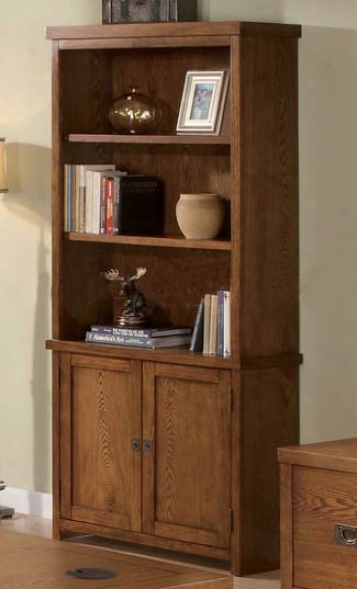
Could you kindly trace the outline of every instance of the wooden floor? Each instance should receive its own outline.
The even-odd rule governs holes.
[[[52,530],[52,522],[49,520],[18,514],[16,512],[12,519],[0,520],[0,533],[5,530],[33,535],[41,538],[51,538]],[[268,573],[244,577],[234,577],[234,589],[280,589],[279,571],[273,571]],[[221,575],[222,571],[205,567],[195,567],[189,566],[189,571],[184,571],[185,565],[176,561],[168,559],[163,560],[154,556],[150,556],[148,562],[150,561],[155,564],[154,570],[158,571],[162,577],[160,564],[165,564],[165,572],[168,565],[184,567],[180,569],[182,573],[191,574],[193,569],[197,570],[197,575],[203,574],[202,580],[209,578],[205,575],[205,571],[212,573],[210,576],[212,580],[217,579],[217,588],[222,589],[228,589],[228,586],[224,587],[221,580]],[[106,562],[114,563],[115,568],[117,550],[105,548],[105,553],[115,553],[113,562],[106,557]],[[3,578],[2,563],[6,561],[3,552],[3,542],[1,542],[1,548],[2,556],[0,566],[0,581]],[[120,585],[115,585],[114,579],[110,581],[105,581],[105,586],[114,588]],[[92,587],[100,588],[101,586],[99,581],[88,581]],[[137,558],[137,555],[126,550],[125,553],[129,557]],[[70,544],[75,550],[79,549],[82,550],[83,546]],[[93,552],[96,549],[92,547],[85,547],[84,551],[88,550]],[[72,587],[73,580],[69,579],[68,587]],[[11,587],[12,585],[8,584],[4,585],[0,584],[0,589],[4,586]],[[16,583],[16,588],[21,589],[22,585]],[[46,588],[46,584],[41,582],[41,587]],[[51,589],[55,589],[56,585],[51,584]],[[175,579],[175,587],[180,586]],[[172,575],[175,569],[177,575],[177,571],[174,567],[171,571]],[[68,546],[68,544],[60,542],[61,545]],[[107,563],[103,568],[110,568]],[[74,562],[76,559],[76,552],[74,552]],[[27,584],[23,586],[30,587],[33,585]],[[170,579],[166,585],[170,587]],[[23,545],[23,549],[26,555],[26,549]],[[212,584],[210,589],[215,589]],[[15,536],[11,533],[11,537]]]

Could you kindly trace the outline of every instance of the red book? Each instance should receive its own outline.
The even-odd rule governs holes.
[[[107,177],[105,183],[106,207],[106,234],[113,235],[114,221],[114,177]]]

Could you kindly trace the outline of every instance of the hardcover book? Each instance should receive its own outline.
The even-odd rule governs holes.
[[[216,352],[218,356],[223,356],[224,348],[224,320],[223,316],[224,308],[223,310],[224,302],[224,290],[218,290],[217,293],[217,332],[216,341],[217,343],[216,348],[217,348]]]
[[[204,310],[204,299],[202,298],[199,304],[193,329],[192,336],[190,344],[190,351],[195,352],[203,352],[203,332]]]
[[[216,355],[217,331],[217,294],[212,294],[211,297],[210,318],[209,341],[209,355]]]
[[[106,325],[92,325],[90,329],[91,332],[124,336],[146,338],[155,338],[167,336],[192,335],[192,327],[168,327],[146,328],[125,328]]]
[[[127,175],[115,179],[118,185],[114,190],[114,232],[125,235],[148,235],[146,236],[162,235],[163,231],[164,200],[163,189],[163,185],[160,179],[154,176],[146,175],[127,174]]]
[[[223,317],[224,331],[223,352],[223,357],[231,357],[231,295],[230,291],[226,290],[223,295],[224,300],[223,305]]]
[[[150,349],[156,349],[174,347],[187,346],[190,344],[191,336],[190,334],[186,335],[167,336],[157,337],[148,337],[148,338],[125,335],[118,335],[106,333],[100,333],[92,331],[87,331],[85,341],[87,342],[107,344],[129,346]]]
[[[203,354],[210,354],[210,346],[209,348],[210,340],[211,314],[211,294],[207,293],[204,296],[204,307],[203,330]]]

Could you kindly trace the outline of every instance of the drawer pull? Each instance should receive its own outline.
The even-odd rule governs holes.
[[[343,524],[338,524],[336,523],[334,527],[335,531],[335,543],[340,545],[357,546],[357,527]]]

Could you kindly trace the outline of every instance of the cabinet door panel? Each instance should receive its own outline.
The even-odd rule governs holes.
[[[89,357],[78,355],[68,356],[62,361],[62,369],[65,375],[61,389],[61,413],[62,417],[61,440],[61,472],[62,488],[66,489],[61,501],[61,515],[70,519],[95,523],[127,530],[141,531],[141,453],[132,451],[132,440],[141,438],[141,365],[132,361],[123,361]]]
[[[152,448],[143,454],[144,487],[143,491],[144,531],[165,537],[213,546],[228,547],[230,540],[230,487],[231,481],[230,458],[231,390],[231,376],[229,371],[146,363],[144,367],[144,439],[152,440]]]

